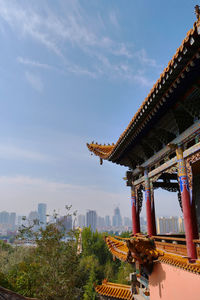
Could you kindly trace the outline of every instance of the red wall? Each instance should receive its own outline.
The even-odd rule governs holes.
[[[150,300],[158,300],[162,299],[163,300],[200,300],[200,275],[195,274],[173,266],[162,263],[155,263],[153,272],[150,276],[149,280],[150,296]]]

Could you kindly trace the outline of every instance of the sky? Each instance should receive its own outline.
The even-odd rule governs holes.
[[[63,214],[65,205],[72,205],[72,209],[84,214],[88,209],[95,209],[99,215],[104,216],[108,214],[112,215],[115,207],[119,206],[123,216],[131,216],[130,191],[123,180],[126,168],[107,162],[100,166],[98,158],[90,155],[85,143],[95,141],[102,143],[115,143],[124,130],[177,49],[195,21],[194,7],[200,1],[186,0],[169,1],[152,0],[97,0],[0,0],[0,113],[0,210],[15,211],[20,215],[27,214],[32,210],[36,210],[39,202],[46,203],[50,214],[54,209]],[[178,215],[180,211],[176,195],[159,190],[155,192],[156,209],[157,215]]]

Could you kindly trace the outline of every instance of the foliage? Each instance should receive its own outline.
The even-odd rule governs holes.
[[[126,238],[130,238],[130,237],[132,233],[132,232],[129,231],[125,231],[121,233],[120,236],[121,237]]]
[[[94,288],[94,284],[100,284],[105,277],[110,281],[126,283],[129,273],[132,272],[130,265],[123,263],[118,260],[114,262],[112,256],[107,247],[105,242],[103,233],[94,232],[89,228],[82,229],[82,253],[77,255],[77,243],[80,232],[75,230],[70,233],[70,237],[66,242],[66,233],[61,222],[58,221],[58,215],[54,214],[55,223],[51,224],[47,224],[47,226],[36,231],[35,224],[22,228],[19,236],[20,240],[28,239],[35,243],[35,247],[11,246],[0,241],[0,264],[1,268],[0,279],[0,285],[9,288],[18,293],[28,297],[33,297],[45,300],[53,300],[78,299],[91,300],[96,299],[96,294]],[[70,207],[67,207],[68,215]]]
[[[83,256],[87,256],[94,255],[98,258],[100,265],[104,265],[108,260],[112,260],[112,257],[108,249],[104,240],[104,234],[97,232],[98,231],[94,232],[90,228],[84,228],[82,232],[82,240],[83,252]]]
[[[86,300],[95,300],[96,298],[96,294],[94,290],[94,286],[96,279],[95,269],[94,265],[93,265],[90,272],[89,278],[85,286],[84,287],[84,292],[83,299]]]
[[[133,271],[133,266],[127,263],[123,262],[122,261],[117,274],[117,278],[116,282],[123,284],[128,284],[129,280],[129,276],[134,270]]]

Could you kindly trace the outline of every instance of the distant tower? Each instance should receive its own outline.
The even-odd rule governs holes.
[[[39,222],[40,226],[45,227],[46,225],[46,211],[47,205],[44,203],[39,203],[38,206],[38,212]]]
[[[111,225],[110,216],[106,215],[108,216],[105,216],[105,223],[106,227],[110,227]]]
[[[16,214],[17,213],[14,212],[10,213],[9,219],[9,223],[10,223],[12,229],[14,229],[16,224]]]
[[[38,212],[36,211],[31,211],[29,214],[28,219],[29,225],[33,226],[33,225],[37,226],[39,221],[39,219]]]
[[[9,213],[5,211],[1,211],[3,212],[0,212],[0,224],[9,224]]]
[[[72,230],[72,216],[70,215],[66,215],[68,216],[64,216],[60,218],[61,224],[62,222],[62,226],[64,226],[64,228],[67,233],[71,230]]]
[[[80,228],[84,228],[85,226],[85,215],[78,215],[78,225]]]
[[[90,226],[92,231],[95,232],[96,230],[97,220],[97,216],[96,211],[92,210],[89,210],[86,214],[86,226],[88,227]]]
[[[113,226],[115,227],[119,227],[122,226],[122,218],[121,216],[119,207],[116,207],[114,210],[113,222]]]

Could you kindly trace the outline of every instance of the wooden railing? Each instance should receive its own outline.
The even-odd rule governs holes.
[[[182,237],[170,236],[166,236],[162,235],[164,236],[153,236],[154,240],[155,240],[155,244],[158,249],[163,250],[167,252],[176,254],[178,255],[187,256],[186,239]]]
[[[161,235],[163,236],[157,235],[159,236],[152,236],[153,240],[154,239],[156,247],[161,250],[163,250],[170,253],[174,253],[178,255],[186,256],[187,258],[187,253],[186,240],[182,235],[181,237],[175,236],[169,236]],[[197,258],[200,259],[200,240],[195,239],[194,242],[196,246]]]
[[[163,236],[157,235],[159,236],[152,236],[152,238],[154,238],[156,240],[163,240],[168,241],[172,243],[179,243],[183,242],[181,243],[186,244],[186,239],[182,237],[172,236]]]

